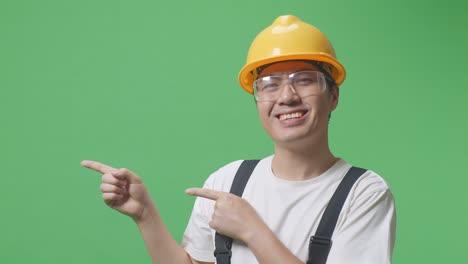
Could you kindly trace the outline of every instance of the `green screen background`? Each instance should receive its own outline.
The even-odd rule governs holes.
[[[467,161],[467,92],[465,80],[467,72],[468,20],[466,2],[453,0],[443,1],[404,0],[386,1],[265,1],[146,1],[88,0],[74,1],[52,0],[34,1],[0,0],[0,118],[1,124],[0,263],[151,263],[138,231],[132,220],[104,206],[99,191],[100,175],[79,166],[81,159],[93,159],[118,167],[128,167],[143,177],[172,234],[180,242],[194,199],[184,194],[185,188],[202,185],[207,176],[222,165],[237,159],[259,158],[272,154],[272,144],[260,125],[253,100],[237,83],[237,75],[253,37],[281,14],[293,14],[315,25],[328,35],[348,72],[348,78],[341,87],[340,105],[332,115],[330,141],[334,153],[356,165],[372,169],[382,175],[392,187],[398,211],[398,229],[393,263],[468,263],[466,254],[468,230],[467,177],[463,164]]]

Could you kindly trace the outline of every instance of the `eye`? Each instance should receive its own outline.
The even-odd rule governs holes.
[[[273,90],[278,88],[279,86],[278,84],[273,82],[268,82],[270,83],[265,83],[261,85],[261,89],[262,91],[269,90]]]
[[[271,76],[268,76],[261,79],[257,80],[257,88],[259,92],[270,92],[275,91],[280,88],[281,80],[276,78]]]
[[[294,84],[303,86],[308,85],[310,85],[315,83],[319,80],[317,80],[317,75],[313,73],[303,73],[296,76],[296,78],[294,80]]]
[[[315,81],[311,78],[308,78],[304,77],[305,78],[297,79],[295,83],[301,85],[307,85],[312,83]]]

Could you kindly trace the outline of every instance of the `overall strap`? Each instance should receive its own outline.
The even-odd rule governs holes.
[[[334,193],[328,205],[323,214],[315,235],[310,238],[309,249],[309,255],[307,264],[325,264],[327,260],[332,244],[331,238],[333,233],[339,216],[344,203],[352,187],[359,177],[366,172],[366,170],[358,167],[351,167],[344,177]]]
[[[230,191],[230,193],[234,194],[240,197],[242,196],[245,187],[251,175],[259,160],[244,160],[241,164],[234,178]],[[216,232],[215,239],[215,249],[214,254],[216,258],[216,264],[230,264],[231,262],[232,251],[231,250],[233,239],[227,236],[220,234]]]

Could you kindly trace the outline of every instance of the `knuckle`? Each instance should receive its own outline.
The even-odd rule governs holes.
[[[103,174],[102,178],[102,182],[105,183],[114,184],[116,181],[115,177],[113,175],[109,174]]]
[[[126,174],[130,172],[129,169],[125,168],[120,168],[119,171],[124,174]]]
[[[216,210],[213,214],[211,220],[212,222],[216,222],[218,219],[222,219],[223,214],[224,213],[219,210]]]
[[[107,201],[111,201],[112,200],[110,194],[106,193],[103,193],[102,195],[102,199],[107,202]]]
[[[114,193],[103,193],[103,200],[107,202],[111,202],[117,199],[118,198],[118,194]]]
[[[236,197],[232,196],[227,195],[223,196],[221,201],[221,205],[226,206],[232,206],[230,205],[234,204]]]
[[[212,220],[209,222],[209,226],[213,229],[216,229],[217,227],[217,226],[214,220]]]

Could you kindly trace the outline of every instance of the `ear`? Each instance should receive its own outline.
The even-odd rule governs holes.
[[[335,110],[338,105],[339,99],[339,86],[335,85],[332,90],[331,93],[330,99],[331,101],[331,111]]]

